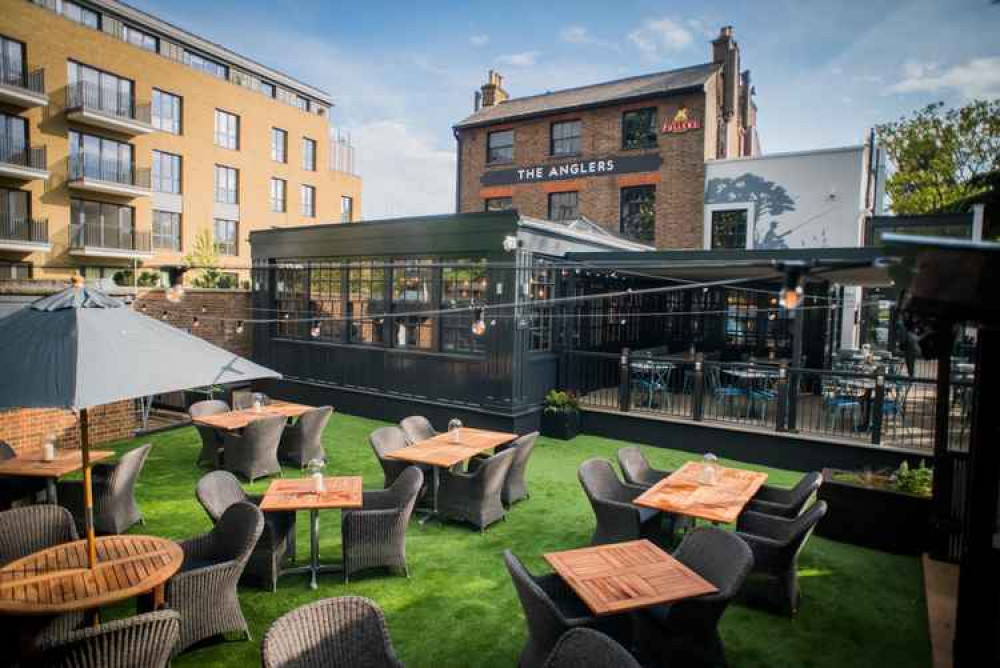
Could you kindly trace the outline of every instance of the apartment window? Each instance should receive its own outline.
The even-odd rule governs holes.
[[[379,315],[385,312],[385,292],[388,273],[381,260],[371,260],[361,259],[350,262],[348,270],[348,291],[347,314],[349,318],[349,336],[351,342],[365,344],[385,344],[385,319]]]
[[[234,168],[219,165],[215,165],[215,201],[220,203],[231,204],[238,204],[238,170]]]
[[[69,175],[71,179],[87,178],[118,183],[131,184],[135,183],[135,175],[133,153],[133,146],[127,143],[93,135],[69,131]]]
[[[181,134],[182,118],[182,101],[181,97],[153,88],[152,97],[152,125],[159,130],[177,135]]]
[[[130,207],[89,200],[71,199],[71,240],[73,247],[91,246],[121,249],[135,249],[134,209]]]
[[[286,181],[282,179],[272,178],[270,181],[270,203],[272,212],[286,212]]]
[[[181,173],[182,161],[181,156],[155,150],[152,153],[152,171],[153,189],[157,192],[176,194],[181,193]]]
[[[27,163],[27,150],[28,146],[27,135],[28,130],[26,119],[16,116],[0,113],[0,162],[19,164]]]
[[[341,196],[341,217],[340,219],[342,223],[348,223],[353,221],[353,198],[349,196]]]
[[[96,29],[100,29],[100,15],[96,12],[90,9],[68,0],[62,0],[60,12],[64,17],[88,27]]]
[[[548,218],[555,221],[562,220],[571,220],[579,217],[578,200],[578,191],[564,192],[550,193],[548,199]]]
[[[296,95],[294,99],[294,106],[304,111],[309,111],[309,100],[302,96]]]
[[[745,249],[747,237],[747,209],[732,209],[730,210],[714,210],[711,214],[711,249]]]
[[[215,245],[220,255],[233,256],[238,255],[238,221],[221,219],[215,219],[213,227]]]
[[[0,233],[6,230],[8,234],[14,233],[15,240],[23,230],[27,232],[23,225],[22,221],[30,219],[30,194],[26,191],[4,188],[0,187]]]
[[[317,146],[316,141],[308,138],[303,138],[302,169],[309,171],[316,171],[316,150]]]
[[[551,125],[550,151],[551,156],[566,156],[579,154],[581,150],[582,122],[578,120],[573,121],[557,122]]]
[[[308,185],[301,185],[301,201],[302,215],[312,218],[316,216],[316,202],[315,187]]]
[[[152,244],[154,249],[180,252],[181,248],[181,217],[180,213],[154,210],[152,220]]]
[[[74,61],[68,61],[68,91],[67,104],[69,108],[82,107],[95,109],[118,116],[130,118],[134,117],[134,84],[131,80],[120,77]]]
[[[512,162],[514,158],[514,130],[505,130],[507,131],[489,132],[487,142],[487,163],[497,163]]]
[[[24,262],[0,260],[0,280],[32,279],[32,264]]]
[[[407,348],[433,349],[433,317],[421,313],[432,308],[432,289],[434,272],[429,259],[407,259],[395,261],[392,276],[392,308],[394,328],[394,347]]]
[[[652,107],[638,110],[625,112],[622,118],[622,148],[629,149],[653,148],[657,146],[657,109]]]
[[[226,112],[222,110],[215,109],[215,144],[221,147],[234,150],[238,150],[239,146],[239,131],[240,119],[237,115]]]
[[[271,133],[271,159],[276,162],[287,163],[287,132],[279,128],[272,128]]]
[[[276,92],[277,90],[275,85],[266,81],[262,81],[260,84],[260,92],[269,97],[274,98],[276,97]]]
[[[623,236],[638,241],[646,243],[653,243],[655,236],[655,185],[625,188],[621,189],[620,202],[620,231]]]
[[[228,67],[218,62],[185,49],[183,57],[183,62],[193,68],[204,72],[212,76],[222,79],[228,79]]]
[[[488,281],[486,271],[486,260],[461,259],[442,268],[442,282],[441,309],[466,309],[474,304],[485,304],[488,290]],[[473,334],[472,329],[473,312],[466,310],[453,314],[443,314],[441,321],[441,347],[443,351],[463,353],[478,353],[484,351],[484,336]]]
[[[0,82],[17,86],[23,86],[25,74],[25,48],[23,43],[0,36]]]
[[[150,51],[154,53],[158,51],[158,39],[154,36],[148,33],[128,25],[124,25],[123,30],[123,39],[127,42],[145,50]]]
[[[488,212],[509,210],[513,209],[513,204],[512,197],[499,197],[497,198],[486,198],[484,205],[484,210]]]

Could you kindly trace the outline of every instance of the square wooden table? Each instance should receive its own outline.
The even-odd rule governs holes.
[[[659,604],[666,604],[689,598],[718,592],[716,587],[669,554],[645,539],[545,554],[544,558],[596,615],[606,615],[627,612]]]
[[[293,512],[307,509],[310,513],[310,565],[283,570],[282,573],[310,573],[311,577],[309,586],[313,589],[318,588],[317,575],[321,572],[338,572],[343,569],[338,565],[319,565],[319,510],[329,509],[361,508],[363,499],[363,480],[361,476],[349,476],[345,477],[324,477],[325,487],[324,492],[316,492],[314,482],[311,477],[300,479],[281,479],[272,481],[260,504],[260,509],[265,512]]]
[[[63,449],[57,451],[54,459],[48,462],[44,461],[42,451],[31,451],[6,460],[0,461],[0,476],[18,476],[42,478],[46,478],[48,501],[53,504],[57,504],[56,480],[69,474],[82,469],[82,452],[78,450],[69,450]],[[90,464],[113,457],[115,452],[106,450],[90,450]]]
[[[701,482],[705,463],[690,461],[653,486],[634,500],[634,504],[659,510],[703,519],[717,523],[734,523],[745,506],[767,479],[766,473],[716,466],[716,483],[711,485]]]
[[[268,417],[281,416],[288,418],[299,417],[315,407],[284,401],[272,400],[269,404],[263,405],[259,411],[253,408],[231,411],[192,418],[192,422],[199,425],[213,427],[221,430],[232,431],[244,428],[256,420]]]

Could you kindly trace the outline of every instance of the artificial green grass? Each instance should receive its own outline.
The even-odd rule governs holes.
[[[269,625],[283,613],[320,598],[354,594],[373,598],[385,611],[395,647],[403,661],[410,667],[515,666],[526,635],[522,612],[501,556],[510,547],[535,572],[548,571],[542,553],[588,545],[594,517],[575,475],[579,463],[590,457],[612,458],[623,442],[583,435],[567,443],[540,438],[528,467],[529,500],[516,505],[505,520],[481,535],[469,525],[430,523],[421,527],[414,520],[409,527],[407,548],[411,579],[378,570],[361,573],[346,587],[338,574],[321,574],[319,591],[308,590],[305,576],[284,576],[276,593],[241,586],[241,601],[254,641],[231,640],[208,644],[178,657],[174,666],[259,666],[259,642]],[[919,559],[890,555],[813,537],[799,561],[802,596],[799,614],[794,620],[732,604],[720,625],[731,663],[735,667],[799,667],[930,666],[930,653]],[[210,522],[194,496],[195,484],[204,471],[194,465],[201,444],[194,428],[184,428],[114,445],[119,453],[146,441],[155,444],[136,489],[147,523],[131,531],[182,539],[210,530]],[[324,436],[330,475],[362,474],[366,488],[381,488],[383,474],[366,440],[369,433],[383,423],[336,413]],[[321,513],[321,558],[326,561],[340,560],[339,512]],[[693,457],[689,453],[644,447],[654,466],[673,468]],[[772,484],[791,485],[800,474],[744,464],[737,465],[768,472]],[[308,559],[307,515],[301,513],[298,528],[299,561]],[[269,483],[264,479],[247,488],[261,493]],[[285,476],[300,475],[286,469]]]

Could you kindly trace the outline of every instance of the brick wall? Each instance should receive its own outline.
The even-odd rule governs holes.
[[[241,334],[237,332],[238,320],[251,319],[251,292],[246,290],[218,290],[186,288],[183,299],[176,303],[168,301],[163,290],[140,291],[136,301],[136,307],[150,317],[162,318],[166,311],[165,322],[187,331],[240,356],[249,357],[252,351],[252,327],[246,326]],[[198,327],[193,327],[194,316],[199,318]]]
[[[7,441],[18,453],[40,448],[48,436],[52,435],[57,446],[63,448],[78,448],[80,444],[77,418],[72,411],[58,409],[23,409],[8,411],[0,411],[0,440]],[[136,414],[133,401],[123,401],[91,409],[89,415],[89,437],[92,445],[130,437],[134,434],[136,427]]]

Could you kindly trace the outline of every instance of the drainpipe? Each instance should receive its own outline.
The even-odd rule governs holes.
[[[457,155],[456,164],[456,192],[455,213],[461,213],[462,191],[462,185],[461,181],[462,173],[462,155],[460,134],[458,130],[453,128],[453,132],[456,142],[456,151]]]

